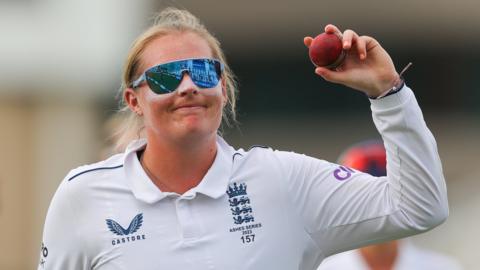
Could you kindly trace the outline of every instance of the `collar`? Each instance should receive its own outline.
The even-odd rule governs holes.
[[[229,145],[219,136],[217,136],[217,153],[214,162],[199,184],[186,192],[179,197],[191,199],[195,197],[198,192],[214,199],[221,197],[226,192],[232,169],[232,157],[235,152],[234,148]],[[131,189],[134,195],[137,199],[146,203],[152,204],[157,202],[168,196],[179,196],[178,194],[170,192],[162,192],[151,180],[143,169],[137,156],[137,151],[145,148],[147,143],[146,139],[140,139],[130,143],[124,154],[124,170],[129,183],[131,184]]]

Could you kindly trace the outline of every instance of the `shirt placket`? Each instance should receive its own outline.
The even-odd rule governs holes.
[[[181,233],[183,240],[193,240],[200,237],[200,232],[198,222],[194,213],[192,209],[192,198],[185,198],[179,197],[175,202],[176,209],[178,221]]]

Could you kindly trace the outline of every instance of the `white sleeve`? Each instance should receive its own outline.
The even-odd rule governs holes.
[[[79,212],[72,208],[72,201],[74,198],[70,183],[65,180],[60,184],[53,198],[49,207],[44,227],[43,239],[38,270],[60,270],[71,269],[82,270],[90,269],[86,253],[86,249],[83,247],[81,233],[79,233],[79,226],[76,215]]]
[[[420,109],[412,91],[406,86],[396,94],[377,100],[371,100],[371,106],[374,122],[383,139],[387,153],[387,177],[376,177],[341,166],[306,156],[288,152],[275,151],[284,171],[287,189],[299,219],[324,256],[374,243],[403,237],[426,231],[442,223],[448,215],[448,206],[445,182],[435,140],[425,123]]]

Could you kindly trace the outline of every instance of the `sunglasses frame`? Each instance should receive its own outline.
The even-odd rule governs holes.
[[[164,65],[169,65],[173,63],[180,62],[187,62],[196,60],[209,61],[213,62],[214,66],[219,65],[220,67],[219,71],[217,71],[218,80],[217,84],[211,87],[204,87],[198,84],[197,81],[192,78],[192,80],[196,86],[202,89],[212,88],[216,86],[221,80],[224,69],[224,65],[219,59],[211,58],[189,58],[185,59],[176,60],[160,64],[154,66],[149,68],[140,76],[129,85],[133,89],[137,88],[145,81],[149,87],[154,93],[159,94],[165,94],[174,92],[178,86],[174,89],[168,89],[163,85],[159,82],[158,84],[162,90],[156,90],[152,89],[152,88],[148,82],[147,77],[147,73],[152,72],[152,70],[157,69]],[[190,76],[190,69],[186,68],[180,70],[182,75],[178,82],[179,85],[183,79],[184,74],[188,72]]]

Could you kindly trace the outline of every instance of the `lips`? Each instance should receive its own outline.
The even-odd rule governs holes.
[[[175,107],[174,110],[175,111],[179,110],[186,111],[200,109],[206,108],[206,106],[202,104],[182,104],[180,105]]]

